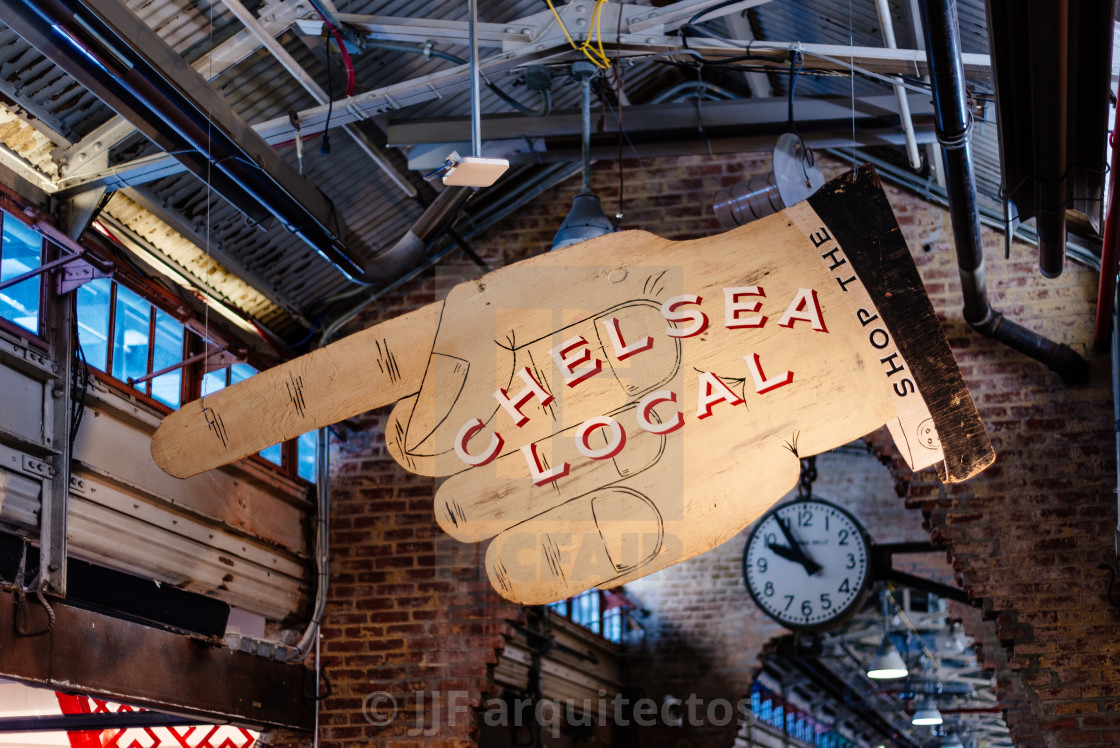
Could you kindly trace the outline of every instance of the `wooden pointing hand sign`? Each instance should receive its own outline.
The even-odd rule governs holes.
[[[435,518],[446,532],[464,542],[490,541],[485,562],[495,589],[511,600],[531,605],[562,599],[594,586],[617,586],[703,552],[731,538],[797,483],[800,459],[841,445],[886,424],[911,468],[936,467],[944,481],[962,481],[989,465],[995,457],[885,198],[870,166],[832,181],[810,200],[723,235],[675,243],[638,230],[606,236],[527,260],[455,287],[444,301],[377,326],[188,405],[167,417],[152,441],[153,456],[167,472],[186,477],[359,412],[398,400],[386,429],[387,448],[408,471],[444,478],[435,498]]]

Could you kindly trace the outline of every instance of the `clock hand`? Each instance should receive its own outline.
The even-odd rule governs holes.
[[[781,557],[799,564],[803,563],[803,556],[789,547],[770,543],[767,547],[777,555]]]
[[[811,559],[804,551],[801,545],[792,532],[790,528],[780,517],[776,517],[779,525],[790,546],[790,550],[795,557],[790,559],[801,564],[809,575],[813,575],[820,571],[822,567]]]

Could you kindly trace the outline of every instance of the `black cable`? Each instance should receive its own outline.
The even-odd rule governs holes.
[[[363,43],[363,47],[423,55],[429,58],[438,58],[459,65],[469,64],[467,60],[456,55],[428,46],[419,47],[404,43],[381,40],[365,39]],[[493,82],[485,79],[484,84],[500,98],[509,105],[524,115],[532,117],[544,117],[550,115],[552,106],[551,93],[547,89],[539,92],[542,97],[541,106],[537,109],[530,108],[517,100]]]
[[[540,109],[532,109],[522,104],[492,82],[486,80],[486,86],[508,104],[524,115],[532,117],[544,117],[550,115],[552,105],[551,92],[548,90],[539,91],[542,97],[542,104]]]
[[[72,316],[72,337],[75,347],[74,352],[75,360],[72,364],[71,373],[71,410],[69,436],[70,449],[72,454],[76,437],[84,415],[89,381],[88,362],[81,344],[78,326],[77,313]],[[75,400],[75,389],[80,393],[80,397]]]
[[[320,149],[320,153],[324,155],[329,155],[331,151],[329,136],[330,122],[333,112],[333,76],[331,68],[330,51],[330,42],[328,38],[326,45],[326,61],[328,90],[328,111],[322,134]]]
[[[325,690],[317,695],[308,692],[307,687],[307,674],[313,672],[307,668],[302,668],[301,690],[303,691],[303,697],[310,701],[324,701],[332,695],[333,691],[333,685],[327,674],[325,666],[318,673],[325,685]],[[325,664],[329,665],[329,661]]]
[[[689,20],[688,25],[692,25],[700,18],[722,8],[738,3],[740,0],[726,0],[714,6],[713,6],[700,11]]]
[[[807,170],[815,165],[815,156],[798,131],[794,114],[794,108],[795,92],[803,58],[799,51],[794,50],[791,56],[790,63],[788,93],[788,123],[789,131],[797,137],[801,147],[802,156],[801,160],[803,173],[807,183],[811,181]]]

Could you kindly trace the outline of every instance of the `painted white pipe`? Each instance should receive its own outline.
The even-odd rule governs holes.
[[[478,0],[468,0],[469,16],[469,41],[470,57],[469,61],[470,69],[471,123],[472,149],[472,157],[482,158],[481,132],[480,75],[478,54]]]
[[[910,165],[915,171],[921,168],[921,160],[905,88],[901,83],[895,83],[894,88],[901,122]],[[879,19],[886,46],[890,49],[897,49],[893,26],[888,5],[888,0],[876,0]]]

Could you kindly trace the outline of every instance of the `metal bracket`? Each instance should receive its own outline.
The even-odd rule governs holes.
[[[47,478],[53,477],[56,473],[56,469],[47,461],[34,458],[28,455],[24,454],[22,458],[21,468],[24,473],[35,476]]]
[[[872,575],[875,580],[892,582],[936,595],[940,597],[975,606],[978,602],[972,600],[965,591],[959,588],[893,569],[892,562],[893,555],[898,554],[943,552],[944,549],[928,542],[906,542],[904,543],[874,544],[871,548],[871,567]]]
[[[0,291],[22,282],[39,276],[54,269],[75,261],[85,255],[86,251],[84,248],[42,265],[37,268],[15,276],[0,282]]]
[[[77,257],[71,262],[62,267],[60,271],[55,274],[53,291],[57,295],[63,295],[72,291],[93,280],[113,277],[115,270],[112,266],[103,266],[99,263],[95,265],[90,262],[91,256]]]
[[[57,295],[76,289],[90,280],[112,276],[113,265],[101,261],[88,254],[85,248],[79,249],[33,269],[0,282],[1,290],[60,268],[63,270],[56,274],[54,290]]]
[[[242,349],[235,351],[228,350],[228,345],[211,352],[210,357],[205,359],[203,373],[208,373],[234,364],[243,363],[245,360],[245,351]]]

